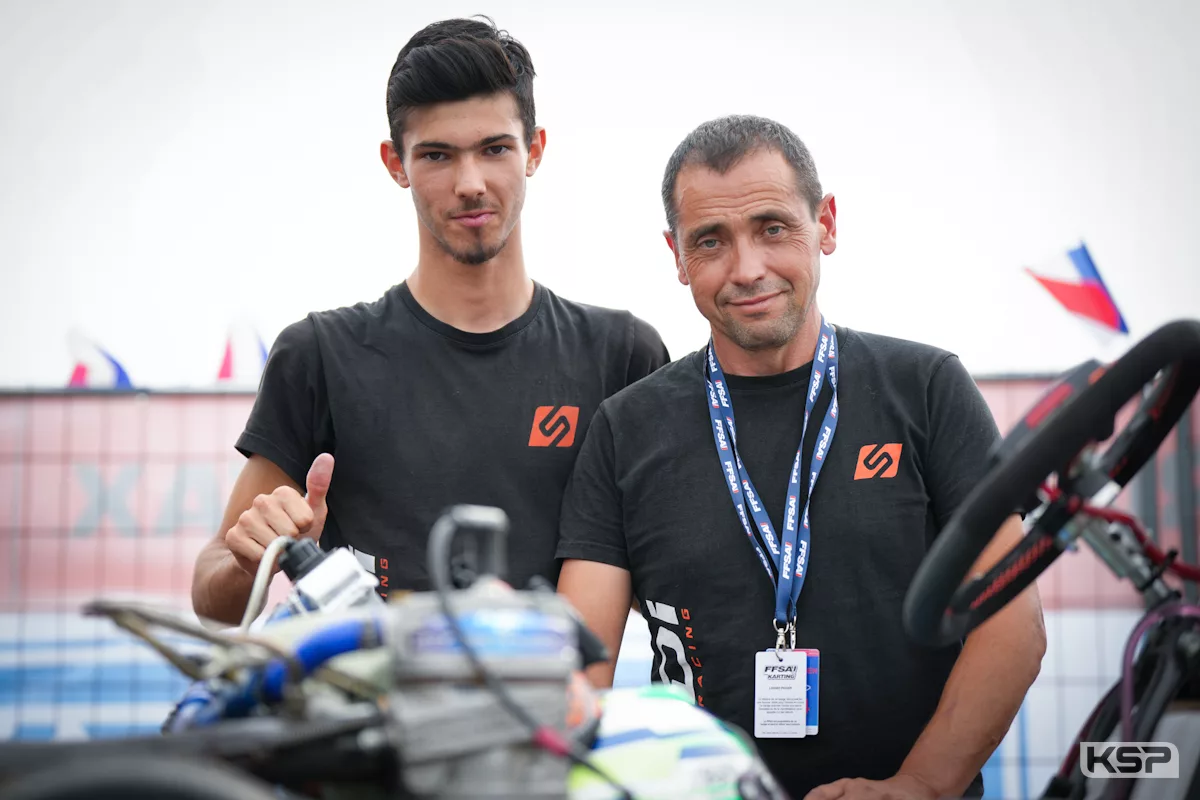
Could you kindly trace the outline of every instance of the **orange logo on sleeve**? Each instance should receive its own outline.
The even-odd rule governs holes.
[[[859,480],[875,478],[894,478],[897,474],[903,445],[898,442],[881,445],[872,444],[864,446],[860,449],[854,480]]]
[[[574,442],[578,422],[579,408],[575,406],[541,406],[536,408],[528,444],[531,447],[570,447]]]

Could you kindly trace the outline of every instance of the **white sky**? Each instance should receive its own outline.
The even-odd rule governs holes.
[[[825,188],[838,197],[840,242],[823,264],[822,305],[832,322],[932,343],[956,351],[974,372],[1058,370],[1104,350],[1020,270],[1085,239],[1137,338],[1173,317],[1200,316],[1200,47],[1200,4],[1187,2],[876,2],[767,4],[624,2],[572,9],[564,3],[8,2],[0,6],[0,386],[63,386],[71,370],[67,331],[78,326],[117,354],[139,386],[211,386],[231,320],[252,320],[268,338],[308,311],[375,298],[410,272],[417,248],[411,198],[387,178],[376,153],[387,132],[383,91],[395,54],[415,29],[436,18],[487,12],[531,48],[539,122],[549,131],[545,162],[530,184],[523,225],[530,273],[567,298],[634,310],[658,328],[676,357],[703,344],[706,329],[664,246],[658,188],[667,155],[694,124],[730,111],[772,116],[792,127],[813,150]]]

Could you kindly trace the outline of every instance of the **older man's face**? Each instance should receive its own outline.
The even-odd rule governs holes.
[[[831,254],[835,246],[832,196],[823,199],[815,215],[798,190],[795,173],[781,154],[762,148],[746,156],[724,175],[701,165],[689,165],[680,171],[676,185],[677,227],[672,243],[681,282],[689,285],[698,310],[710,321],[715,335],[722,335],[744,351],[780,348],[789,342],[804,325],[819,283],[821,253]]]

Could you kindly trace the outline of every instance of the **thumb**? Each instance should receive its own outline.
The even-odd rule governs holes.
[[[307,494],[306,498],[311,508],[315,511],[325,505],[325,499],[331,483],[334,464],[334,457],[328,453],[321,453],[314,461],[307,476],[306,483]]]

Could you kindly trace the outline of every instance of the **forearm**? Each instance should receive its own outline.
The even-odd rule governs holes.
[[[1026,593],[969,635],[945,686],[937,710],[901,767],[900,772],[913,776],[942,796],[960,796],[1004,738],[1038,672],[1045,649],[1045,634],[1037,595]]]
[[[229,550],[214,543],[208,543],[198,556],[193,577],[192,594],[193,610],[198,616],[235,626],[240,623],[250,596],[254,578],[238,565],[234,556]]]
[[[587,677],[594,687],[605,689],[611,687],[633,598],[628,570],[603,563],[568,558],[563,564],[558,583],[558,592],[579,614],[584,624],[600,639],[608,653],[608,658],[605,662],[593,664],[586,671]]]
[[[615,674],[615,656],[608,661],[591,665],[585,671],[587,679],[592,686],[598,689],[608,689],[612,687]]]

